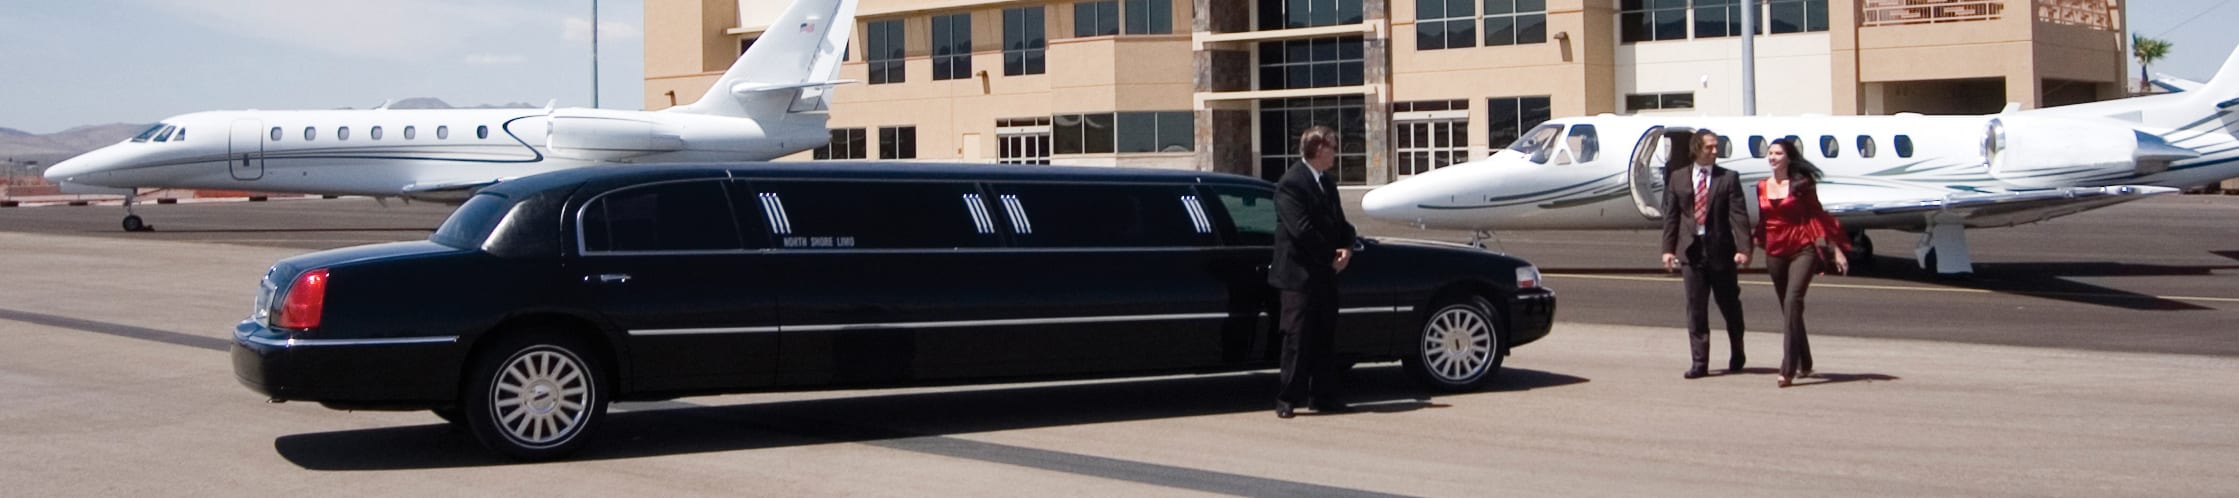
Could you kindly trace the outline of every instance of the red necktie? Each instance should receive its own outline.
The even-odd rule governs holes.
[[[1709,180],[1709,176],[1705,170],[1697,168],[1697,187],[1695,193],[1693,214],[1698,227],[1703,227],[1707,225],[1707,211]]]

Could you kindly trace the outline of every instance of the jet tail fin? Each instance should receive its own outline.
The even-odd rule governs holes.
[[[738,117],[782,119],[785,114],[825,110],[831,84],[839,84],[837,74],[854,25],[858,0],[796,0],[779,18],[772,22],[754,43],[698,101],[674,109],[679,112]]]

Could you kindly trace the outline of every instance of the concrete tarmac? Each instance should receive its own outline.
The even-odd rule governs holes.
[[[304,249],[120,234],[95,236],[0,230],[0,254],[7,254],[0,308],[0,477],[11,495],[346,495],[641,494],[680,495],[1295,495],[1308,496],[1667,495],[2224,496],[2239,494],[2239,475],[2226,469],[2239,455],[2239,359],[2221,355],[2140,353],[1819,334],[1812,340],[1822,378],[1779,390],[1770,369],[1780,357],[1774,333],[1751,333],[1749,371],[1683,381],[1685,338],[1673,328],[1610,324],[1613,313],[1591,313],[1595,292],[1654,294],[1676,283],[1559,279],[1565,304],[1553,336],[1517,350],[1495,389],[1439,396],[1414,388],[1394,366],[1364,365],[1348,382],[1359,412],[1278,420],[1270,415],[1271,373],[944,388],[738,395],[618,405],[604,429],[575,461],[526,465],[496,459],[425,412],[339,412],[304,403],[269,405],[234,381],[223,349],[230,326],[249,312],[256,279],[269,263]],[[1993,291],[1976,297],[2097,311],[2125,308]],[[1986,308],[1974,312],[2031,325],[2038,312]],[[2225,326],[2178,338],[2204,348],[2231,332]],[[284,233],[283,239],[363,237],[318,229]],[[2229,304],[2207,301],[2177,313],[2229,313]],[[2231,280],[2223,268],[2169,277]],[[309,213],[332,201],[296,201],[286,212]],[[2099,328],[2130,334],[2133,325],[2101,321]],[[2168,266],[2149,254],[2115,259]],[[1907,295],[1855,291],[1865,300]]]

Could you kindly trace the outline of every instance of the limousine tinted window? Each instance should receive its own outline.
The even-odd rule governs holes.
[[[1278,226],[1277,213],[1272,193],[1265,190],[1226,187],[1213,187],[1214,191],[1232,224],[1227,233],[1230,245],[1249,246],[1272,246]]]
[[[1004,200],[1005,218],[1022,218],[1013,221],[1012,236],[1017,245],[1025,247],[1165,247],[1214,245],[1210,222],[1201,225],[1202,207],[1192,210],[1186,201],[1195,201],[1195,194],[1188,186],[1123,185],[1009,184],[996,186],[997,193],[1016,201]]]
[[[724,250],[743,248],[722,181],[701,180],[646,185],[617,190],[600,196],[582,210],[580,220],[585,252]]]
[[[988,212],[975,213],[966,199],[981,200],[975,184],[938,182],[928,183],[823,181],[756,181],[748,183],[755,195],[741,202],[754,202],[770,214],[756,221],[772,231],[771,247],[802,250],[829,249],[936,249],[997,247],[1000,241]]]
[[[431,235],[429,240],[447,246],[464,249],[478,248],[511,209],[512,201],[500,195],[486,193],[475,195],[462,205]]]

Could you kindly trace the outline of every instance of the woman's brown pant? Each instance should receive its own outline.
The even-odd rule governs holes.
[[[1812,370],[1813,364],[1804,321],[1805,299],[1810,283],[1817,271],[1819,263],[1815,250],[1807,249],[1785,256],[1768,256],[1769,275],[1784,315],[1783,338],[1783,357],[1780,367],[1780,376],[1792,379],[1796,378],[1799,372]]]

